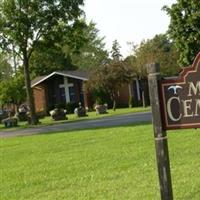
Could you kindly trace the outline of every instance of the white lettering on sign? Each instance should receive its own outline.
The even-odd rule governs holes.
[[[167,102],[167,112],[170,119],[171,120],[175,122],[179,121],[182,117],[184,118],[195,117],[199,117],[200,115],[200,99],[189,99],[181,100],[180,97],[175,96],[170,98],[169,98]],[[192,95],[196,95],[200,96],[200,81],[196,81],[198,82],[195,85],[193,82],[189,82],[188,93],[187,97],[191,97]],[[174,113],[176,112],[172,110],[172,103],[176,105],[179,105],[180,109],[177,109],[179,113]],[[175,92],[174,94],[176,94]]]
[[[200,99],[191,100],[193,99],[183,100],[181,101],[179,97],[171,97],[167,102],[167,112],[170,119],[175,122],[179,121],[183,116],[184,118],[191,117],[199,117],[200,115]],[[177,114],[179,114],[178,117],[175,117],[172,111],[172,107],[171,105],[173,101],[174,101],[179,104],[182,109],[178,109],[180,110],[180,113]],[[192,108],[192,103],[194,103],[194,105]],[[182,110],[184,111],[181,112],[181,110]],[[195,104],[194,102],[195,100]]]
[[[171,106],[172,101],[174,101],[174,100],[178,102],[180,105],[180,101],[179,97],[172,97],[168,100],[167,105],[167,111],[169,116],[172,121],[179,121],[181,119],[182,115],[180,114],[178,118],[175,118],[172,113]]]
[[[189,91],[188,96],[192,96],[192,92],[195,94],[193,95],[197,95],[197,92],[199,96],[200,94],[200,82],[199,80],[196,84],[196,87],[193,82],[189,82]]]
[[[200,116],[200,99],[196,99],[196,103],[195,112],[194,116]],[[199,112],[198,113],[198,111],[199,111]]]
[[[188,99],[190,100],[182,100],[183,106],[183,110],[184,114],[183,117],[192,117],[193,115],[193,111],[192,113],[191,111],[191,107],[192,99]],[[191,113],[189,114],[190,111]]]

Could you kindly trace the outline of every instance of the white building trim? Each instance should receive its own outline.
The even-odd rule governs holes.
[[[54,72],[50,74],[45,77],[32,85],[31,86],[32,88],[45,80],[46,80],[52,76],[55,75],[61,75],[61,76],[73,78],[81,80],[86,81],[89,79],[85,78],[73,75],[63,73],[59,72]]]

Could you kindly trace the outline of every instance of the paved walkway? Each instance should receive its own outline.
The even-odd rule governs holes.
[[[137,113],[129,114],[114,116],[107,117],[91,120],[86,120],[74,122],[68,122],[60,124],[53,125],[47,126],[43,126],[18,130],[10,130],[0,131],[0,136],[1,138],[8,137],[21,136],[37,134],[42,133],[46,133],[63,131],[76,130],[91,128],[108,127],[118,126],[141,122],[150,122],[151,120],[151,113],[149,112],[144,112],[142,113]]]

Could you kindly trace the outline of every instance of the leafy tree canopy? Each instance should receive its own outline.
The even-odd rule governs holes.
[[[116,105],[117,96],[117,92],[124,84],[128,84],[133,79],[134,75],[132,68],[124,63],[120,61],[108,64],[103,65],[93,71],[87,84],[88,88],[87,89],[100,91],[110,95],[111,100],[112,98],[113,104],[113,108],[115,111]]]
[[[136,48],[134,54],[126,58],[125,61],[130,64],[133,68],[134,72],[136,73],[139,78],[145,77],[147,76],[146,65],[152,63],[159,63],[161,68],[161,71],[162,75],[168,76],[175,75],[180,71],[180,68],[177,63],[178,57],[179,55],[175,48],[173,44],[167,37],[165,34],[159,34],[161,35],[156,35],[153,39],[145,40],[147,41],[142,41],[140,45]]]
[[[31,123],[36,125],[38,121],[35,113],[34,100],[32,92],[30,85],[30,81],[29,64],[31,56],[33,52],[38,45],[41,39],[50,38],[54,43],[57,39],[58,33],[64,34],[65,32],[70,30],[83,12],[80,6],[83,5],[83,0],[39,0],[0,0],[0,46],[10,52],[14,46],[16,51],[20,53],[24,68],[24,73],[26,89],[27,97],[30,109]]]
[[[103,42],[103,38],[99,37],[98,34],[99,31],[96,29],[95,24],[91,21],[88,25],[84,19],[80,19],[79,21],[76,21],[76,25],[69,31],[63,35],[57,36],[57,42],[53,43],[50,38],[40,41],[32,56],[30,61],[30,65],[31,73],[35,76],[47,74],[57,70],[69,70],[79,68],[85,69],[89,69],[97,67],[103,63],[108,57],[107,51],[103,49],[105,45]]]
[[[66,70],[75,69],[75,66],[72,65],[70,57],[67,57],[64,52],[63,52],[61,47],[52,43],[48,43],[45,41],[41,41],[35,51],[34,51],[30,60],[30,70],[32,77],[34,77],[49,74],[53,72],[53,71],[57,71]]]
[[[19,71],[17,74],[16,73],[12,79],[10,79],[4,80],[0,82],[0,105],[2,105],[12,103],[18,105],[19,105],[25,101],[26,97],[25,89],[23,89],[24,87],[24,77]]]
[[[11,65],[9,63],[6,55],[2,53],[0,55],[0,81],[6,80],[11,78],[13,74],[13,70]]]
[[[172,4],[172,6],[170,7],[165,6],[164,9],[170,17],[171,19],[169,27],[169,31],[168,31],[171,38],[175,43],[176,46],[180,53],[180,57],[179,62],[182,66],[186,66],[190,65],[193,61],[195,57],[200,50],[200,1],[198,0],[177,0],[177,3]]]
[[[104,37],[100,37],[99,34],[99,30],[95,27],[95,23],[91,22],[83,29],[83,31],[84,43],[80,49],[79,52],[71,54],[72,63],[78,67],[81,68],[85,69],[89,69],[97,67],[101,65],[108,59],[108,53],[105,49]]]
[[[42,38],[46,37],[49,38],[56,37],[64,31],[68,30],[72,27],[77,18],[82,12],[78,6],[83,4],[83,0],[68,1],[64,0],[43,0],[39,1],[35,0],[15,0],[17,1],[9,0],[0,0],[0,37],[2,44],[4,44],[4,48],[9,48],[10,44],[14,44],[21,52],[28,49],[28,55],[30,56],[33,49],[37,46],[37,42]],[[62,26],[59,25],[62,24]]]

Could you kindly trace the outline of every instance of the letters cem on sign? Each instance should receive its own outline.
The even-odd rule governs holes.
[[[160,90],[161,106],[161,110],[163,125],[165,130],[173,129],[190,128],[200,128],[200,51],[191,66],[183,69],[178,78],[174,78],[165,79],[161,80]]]

